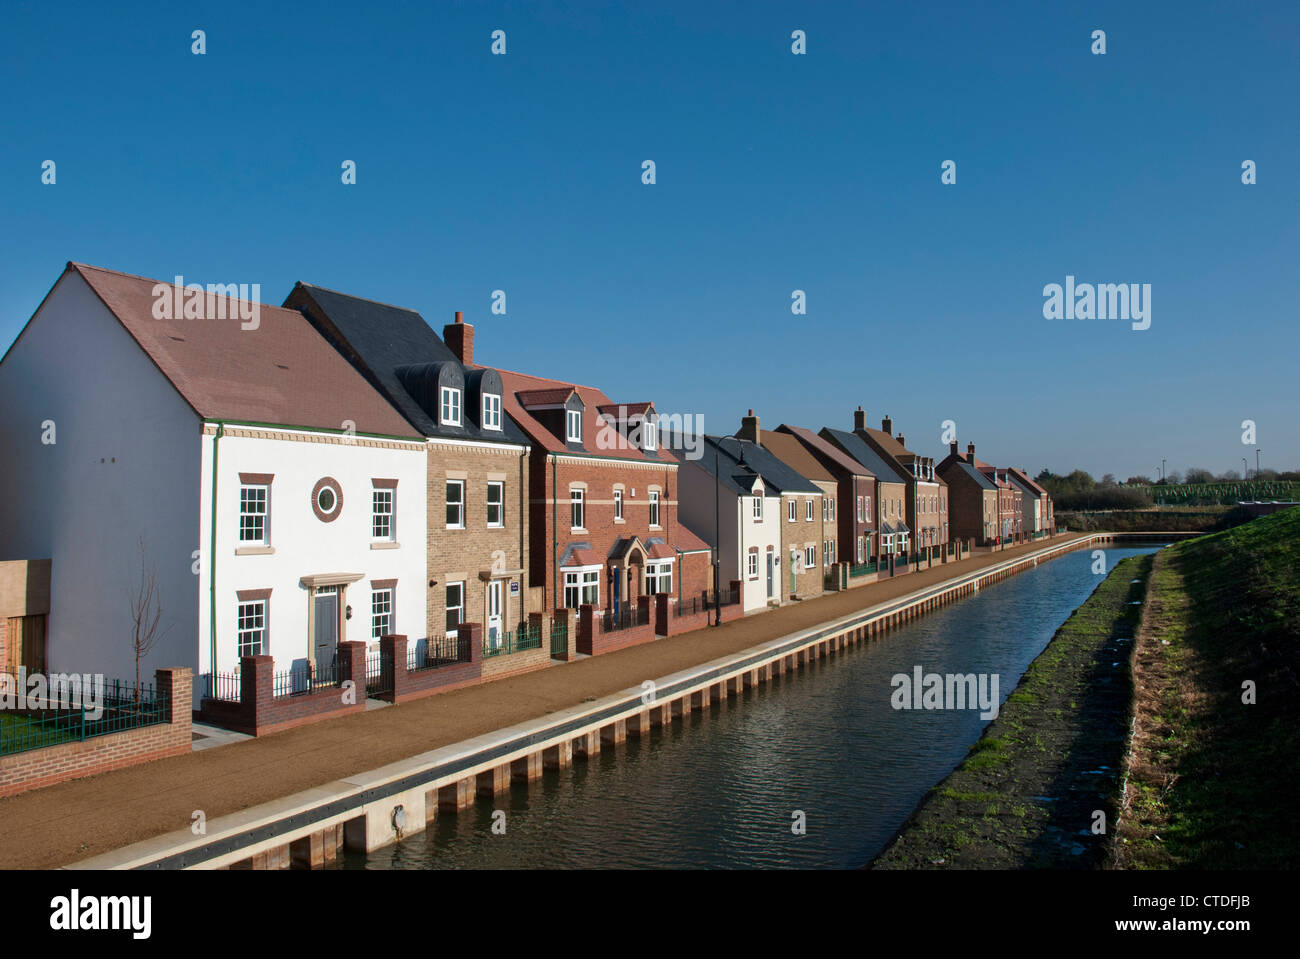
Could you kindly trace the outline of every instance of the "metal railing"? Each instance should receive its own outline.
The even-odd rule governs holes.
[[[242,671],[231,673],[210,673],[203,676],[205,685],[204,692],[201,698],[226,702],[237,703],[241,702],[241,693]]]
[[[510,655],[516,652],[542,648],[541,628],[531,626],[521,626],[519,629],[498,634],[496,641],[485,635],[483,641],[482,655],[484,659],[502,655]]]
[[[170,709],[169,699],[159,694],[154,685],[126,683],[115,680],[104,685],[102,695],[93,698],[88,711],[84,694],[79,705],[20,711],[8,710],[0,711],[0,755],[11,754],[167,722]],[[94,698],[99,700],[97,707]]]
[[[274,699],[298,695],[304,695],[319,690],[338,686],[343,672],[341,664],[336,661],[326,666],[318,666],[309,662],[294,665],[288,670],[273,674],[272,689]]]
[[[850,565],[849,570],[849,574],[850,578],[866,575],[877,572],[877,564],[874,562]]]
[[[393,692],[395,687],[393,658],[382,649],[376,652],[366,654],[366,690],[367,698]]]
[[[648,610],[644,613],[639,607],[623,606],[616,616],[612,610],[608,610],[601,616],[601,631],[606,633],[641,626],[649,622]]]
[[[568,626],[552,622],[549,632],[550,647],[551,655],[554,657],[567,655],[568,649]]]
[[[408,648],[407,665],[408,672],[417,672],[471,661],[470,640],[466,637],[451,637],[441,636],[428,638],[422,648],[417,644]]]

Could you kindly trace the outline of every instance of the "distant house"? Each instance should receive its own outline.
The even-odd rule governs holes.
[[[717,581],[725,591],[733,580],[740,583],[739,603],[746,613],[782,603],[783,530],[787,522],[780,489],[775,479],[770,482],[755,462],[753,442],[710,435],[702,438],[700,459],[687,459],[679,448],[673,451],[680,461],[681,520],[715,550],[720,569]],[[770,456],[763,461],[769,468],[775,462]]]
[[[788,434],[834,478],[836,485],[836,499],[832,508],[835,528],[833,535],[838,543],[831,561],[862,565],[875,561],[877,548],[875,518],[876,478],[868,468],[810,429],[782,424],[773,435]],[[787,462],[798,463],[797,458]]]
[[[866,427],[864,410],[860,407],[854,412],[854,432],[873,448],[875,452],[907,477],[908,487],[905,503],[907,524],[911,527],[913,550],[922,558],[938,558],[949,542],[950,526],[947,489],[943,478],[936,474],[933,458],[921,456],[908,449],[903,435],[892,436],[892,420],[886,415],[882,420],[881,430]]]
[[[898,465],[882,456],[857,433],[824,427],[818,435],[858,463],[866,471],[874,475],[876,483],[875,525],[879,542],[876,558],[883,572],[892,565],[906,564],[911,544],[911,529],[906,518],[906,504],[909,486],[909,474]]]
[[[200,318],[160,318],[158,306],[193,289],[71,262],[0,363],[0,544],[17,557],[51,558],[47,669],[130,677],[134,671],[132,599],[151,578],[161,604],[160,639],[146,660],[147,666],[187,666],[201,673],[235,671],[244,655],[271,655],[278,667],[332,664],[338,643],[399,631],[425,635],[425,444],[414,428],[295,311],[208,293]]]
[[[441,339],[418,312],[298,282],[284,305],[302,311],[326,340],[424,437],[427,451],[427,483],[421,493],[427,500],[428,527],[426,541],[429,586],[422,593],[429,636],[457,637],[462,622],[481,623],[486,647],[500,646],[504,635],[527,623],[528,608],[528,516],[524,505],[528,489],[528,437],[503,409],[503,384],[497,372],[473,367],[473,329],[458,312]]]
[[[1000,545],[1018,542],[1024,534],[1024,498],[1022,494],[1023,486],[1013,482],[1006,468],[997,467],[978,459],[975,454],[975,443],[968,443],[966,454],[958,453],[957,445],[954,441],[950,446],[950,453],[944,462],[964,462],[982,474],[997,490],[996,524],[991,542]]]
[[[957,452],[957,445],[954,441],[951,454],[938,464],[936,471],[948,485],[952,536],[959,540],[970,540],[979,546],[990,546],[998,535],[999,521],[999,492],[996,484]]]
[[[709,547],[679,522],[678,460],[661,448],[658,438],[658,415],[651,402],[617,404],[597,388],[481,366],[501,378],[505,411],[527,435],[530,443],[528,580],[541,590],[541,608],[578,608],[589,603],[611,626],[638,607],[639,597],[667,593],[671,607],[686,599],[702,598],[710,584]]]
[[[811,517],[806,502],[802,511],[796,510],[797,520],[804,523],[806,536],[808,523],[814,524],[820,539],[820,547],[817,552],[824,582],[833,565],[841,560],[840,538],[838,534],[839,484],[835,475],[792,433],[768,430],[758,431],[759,441],[764,448],[801,476],[810,481],[821,493],[819,501],[814,500]],[[805,546],[805,566],[807,558]]]
[[[1050,495],[1042,486],[1028,476],[1025,469],[1008,468],[1007,472],[1013,482],[1021,488],[1023,496],[1023,523],[1025,534],[1035,536],[1053,532],[1054,519]]]

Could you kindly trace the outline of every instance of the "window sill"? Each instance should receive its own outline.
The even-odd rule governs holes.
[[[400,544],[393,541],[379,541],[371,543],[370,548],[373,550],[383,550],[396,549],[400,548]]]
[[[463,530],[467,528],[463,525],[449,525],[445,528],[448,530]]]
[[[570,529],[571,533],[578,533],[585,534],[589,531],[584,527],[571,527]]]
[[[505,528],[504,524],[493,524],[489,523],[485,528],[492,529],[503,529]]]
[[[648,530],[662,530],[664,526],[657,524],[652,524],[648,526]]]
[[[245,555],[273,555],[276,548],[267,546],[251,546],[249,547],[237,547],[234,554],[238,556]]]
[[[626,524],[626,520],[623,518],[619,518],[617,517],[612,521],[616,524]]]

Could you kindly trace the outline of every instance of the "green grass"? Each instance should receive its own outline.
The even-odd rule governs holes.
[[[1118,858],[1122,865],[1140,868],[1277,868],[1292,865],[1300,851],[1300,821],[1291,813],[1300,783],[1300,753],[1295,746],[1295,732],[1300,726],[1300,645],[1300,511],[1298,507],[1174,546],[1153,579],[1151,598],[1152,643],[1159,645],[1160,669],[1140,697],[1141,718],[1152,733],[1130,776],[1131,807]],[[1255,684],[1256,704],[1243,703],[1243,682]]]

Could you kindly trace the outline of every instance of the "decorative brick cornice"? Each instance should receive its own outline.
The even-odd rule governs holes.
[[[223,437],[251,438],[355,447],[420,451],[425,447],[422,440],[410,440],[382,439],[339,433],[319,433],[236,426],[226,426],[223,430]],[[201,429],[204,436],[215,436],[217,429],[217,424],[205,423]]]

